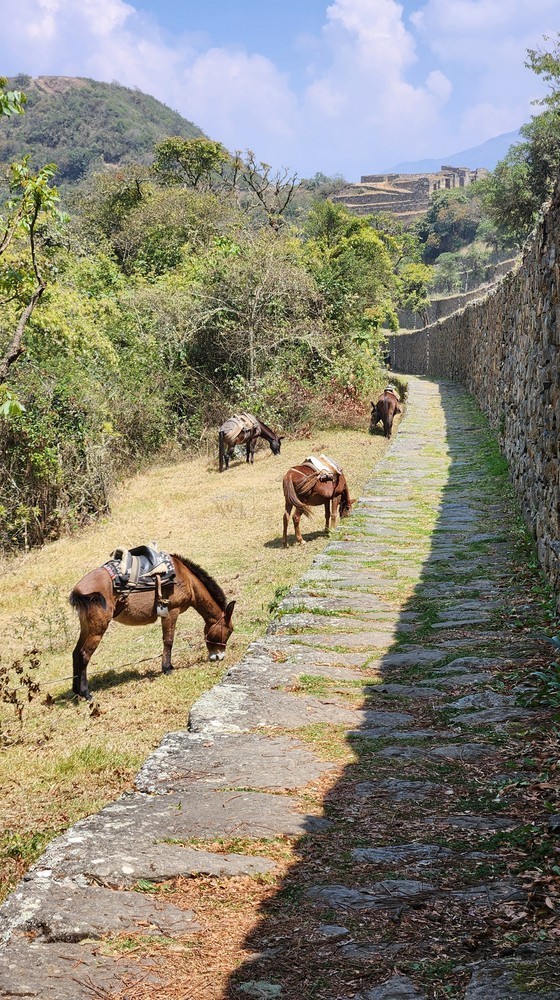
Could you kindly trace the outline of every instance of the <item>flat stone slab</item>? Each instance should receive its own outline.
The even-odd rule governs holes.
[[[191,911],[183,910],[149,894],[140,892],[120,891],[88,885],[80,885],[67,879],[61,882],[36,880],[23,882],[4,904],[1,922],[12,930],[31,932],[47,942],[78,942],[84,939],[97,939],[108,934],[120,934],[141,933],[145,935],[161,935],[173,938],[202,930]]]
[[[278,678],[291,667],[297,672],[309,672],[309,667],[315,665],[350,668],[360,668],[368,661],[370,653],[365,652],[361,653],[322,649],[292,643],[290,636],[271,636],[270,639],[250,647],[245,656],[239,663],[231,667],[223,677],[233,684],[238,677],[243,677],[243,673],[258,676],[259,667],[265,672],[273,666],[278,672]]]
[[[31,873],[56,871],[62,874],[78,871],[97,875],[103,864],[119,855],[131,858],[132,875],[147,860],[143,848],[150,850],[154,842],[170,840],[207,839],[234,837],[267,838],[283,835],[297,837],[306,832],[318,832],[329,827],[331,823],[323,818],[296,813],[296,802],[292,797],[267,793],[194,789],[190,793],[147,796],[140,793],[128,793],[95,814],[79,821],[67,832],[51,842]],[[192,851],[182,864],[201,872],[215,857],[217,866],[232,865],[222,856],[217,857],[208,852]],[[248,858],[239,864],[248,865],[254,862],[268,870],[271,862],[266,859]],[[172,854],[171,865],[181,865],[181,855]]]
[[[430,700],[443,697],[442,691],[438,689],[429,687],[423,687],[419,685],[410,685],[394,683],[384,683],[373,686],[368,686],[367,690],[368,694],[387,694],[394,697],[397,696],[409,698],[416,698],[426,700]]]
[[[446,630],[461,629],[466,627],[486,623],[491,617],[490,613],[477,615],[450,617],[432,623],[430,628],[434,630]]]
[[[165,793],[199,785],[208,788],[236,787],[276,789],[300,789],[334,766],[320,760],[299,741],[285,737],[268,738],[264,735],[250,734],[205,737],[184,731],[167,734],[161,744],[147,759],[136,778],[136,789],[145,792]]]
[[[353,849],[352,858],[359,863],[376,864],[397,864],[421,861],[426,864],[432,864],[444,861],[448,858],[453,857],[455,852],[439,845],[429,844],[412,843],[382,847]]]
[[[280,613],[289,612],[296,608],[304,607],[310,611],[315,610],[354,614],[356,611],[369,614],[378,612],[389,614],[386,603],[373,595],[357,593],[350,598],[346,595],[339,596],[333,595],[330,587],[327,594],[309,593],[309,588],[306,590],[296,587],[277,605]]]
[[[389,732],[381,726],[376,728],[371,728],[361,731],[354,731],[353,734],[371,739],[375,739],[391,737],[391,739],[404,740],[431,739],[440,738],[442,732],[434,730],[428,730],[414,729],[398,731],[392,730]]]
[[[355,889],[341,885],[317,886],[308,890],[306,894],[308,898],[336,909],[369,910],[376,910],[395,909],[412,902],[416,903],[433,895],[436,890],[436,886],[424,881],[400,879],[388,879],[360,889]]]
[[[511,829],[518,825],[518,820],[512,817],[507,817],[495,815],[455,815],[440,817],[429,817],[423,820],[424,823],[431,826],[438,825],[448,826],[459,830],[487,832],[491,831]]]
[[[386,981],[378,986],[364,992],[354,995],[354,1000],[425,1000],[425,994],[420,991],[407,976],[396,975]]]
[[[276,867],[273,861],[263,857],[231,853],[223,854],[167,843],[139,840],[131,829],[126,836],[112,825],[100,831],[99,838],[87,828],[85,841],[70,834],[65,834],[53,841],[32,871],[38,870],[38,876],[54,871],[101,882],[112,887],[133,887],[140,879],[157,883],[183,876],[209,875],[219,877],[228,877],[269,873]],[[94,817],[90,817],[90,826],[95,827]]]
[[[368,726],[376,727],[376,729],[391,730],[396,727],[409,725],[414,723],[414,718],[410,713],[391,711],[378,711],[366,709],[368,710],[359,710],[364,717],[364,722],[367,721]],[[349,733],[350,736],[369,737],[370,733],[370,729],[358,729]]]
[[[468,713],[455,716],[453,721],[463,726],[475,727],[480,726],[485,726],[490,723],[495,724],[504,724],[511,721],[527,720],[536,714],[522,709],[515,709],[488,709],[480,712]]]
[[[94,945],[61,943],[47,944],[16,934],[0,953],[0,997],[12,1000],[19,998],[43,1000],[90,1000],[96,996],[111,995],[122,990],[123,976],[131,982],[146,985],[161,986],[162,981],[157,974],[158,959],[152,955],[146,960],[128,960],[121,954],[117,959],[99,954],[99,947]]]
[[[388,779],[379,781],[363,782],[359,783],[355,789],[357,794],[361,796],[375,795],[380,793],[387,795],[395,801],[414,801],[429,799],[437,795],[452,793],[451,790],[436,782],[398,779]]]
[[[390,653],[383,657],[381,662],[384,670],[389,671],[396,669],[420,666],[430,666],[438,664],[445,658],[447,654],[441,650],[433,649],[427,649],[423,647],[416,647],[397,653]]]
[[[330,631],[341,632],[347,632],[350,627],[353,634],[371,630],[372,626],[371,620],[362,619],[355,613],[350,616],[341,616],[329,615],[321,616],[311,613],[300,612],[292,614],[286,613],[272,623],[267,630],[267,634],[274,635],[290,634],[305,637],[307,629],[316,632],[321,625],[324,630],[324,634],[327,638]],[[399,616],[393,615],[386,621],[387,631],[394,632],[397,627],[394,619]],[[385,621],[377,623],[380,627]]]
[[[297,695],[277,690],[265,689],[261,690],[254,687],[220,683],[203,694],[192,707],[189,714],[189,731],[207,734],[246,732],[259,727],[298,728],[316,722],[353,725],[361,722],[359,715],[351,709],[335,704],[332,699],[321,699],[306,695]]]
[[[491,668],[498,669],[510,665],[513,661],[497,657],[485,657],[467,656],[457,658],[442,666],[435,668],[433,672],[438,675],[473,673],[476,671],[488,672]]]
[[[445,688],[466,687],[474,687],[488,683],[493,680],[493,674],[481,670],[480,672],[462,673],[439,679],[437,680],[438,685]],[[433,683],[433,678],[425,683]]]
[[[487,691],[470,694],[464,696],[450,703],[447,707],[459,711],[464,711],[490,708],[495,709],[509,709],[515,707],[515,699],[511,696],[501,694],[493,691],[487,690]]]
[[[473,743],[471,744],[451,744],[433,747],[416,746],[412,747],[401,746],[387,747],[377,752],[377,756],[386,759],[427,760],[436,762],[447,761],[471,762],[495,756],[495,747],[486,745]]]
[[[342,647],[348,649],[357,648],[361,649],[384,648],[390,645],[392,639],[400,631],[395,625],[392,629],[372,631],[344,632],[330,635],[326,632],[317,634],[300,633],[297,638],[301,645],[306,645],[324,647]]]
[[[475,969],[465,994],[465,1000],[560,1000],[560,986],[556,986],[560,956],[549,956],[546,960],[548,968],[543,965],[543,961],[532,956],[523,954],[509,958],[492,960],[482,963]]]

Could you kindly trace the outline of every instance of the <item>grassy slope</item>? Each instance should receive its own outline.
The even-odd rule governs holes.
[[[152,162],[154,144],[169,135],[180,135],[189,138],[204,134],[199,128],[151,96],[115,83],[109,84],[83,78],[59,77],[19,78],[10,79],[9,87],[23,89],[28,99],[25,115],[3,120],[0,129],[0,162],[9,162],[30,153],[35,166],[54,161],[58,167],[57,181],[62,182],[75,181],[81,178],[90,165],[115,164],[131,161],[145,163]]]
[[[0,568],[0,627],[4,638],[1,663],[7,664],[32,645],[41,650],[41,696],[27,708],[21,730],[9,707],[2,705],[3,731],[13,742],[0,758],[0,783],[3,789],[2,827],[0,831],[0,884],[6,892],[50,837],[128,788],[139,765],[167,731],[185,727],[190,704],[219,678],[224,667],[205,661],[201,618],[191,610],[179,619],[174,657],[175,673],[165,678],[160,674],[161,635],[158,625],[137,629],[112,625],[95,655],[89,672],[98,714],[69,698],[69,675],[78,626],[66,602],[71,586],[88,570],[102,563],[119,543],[134,545],[154,538],[165,549],[187,555],[214,575],[229,597],[238,600],[225,666],[239,659],[249,642],[264,631],[269,618],[269,605],[278,590],[293,584],[324,544],[322,508],[311,520],[302,522],[303,533],[311,542],[304,547],[281,548],[283,501],[281,482],[285,470],[312,452],[330,454],[343,464],[353,497],[358,495],[374,464],[385,451],[386,441],[379,435],[371,437],[364,431],[320,431],[305,441],[284,441],[279,459],[266,448],[258,451],[253,469],[240,462],[220,476],[213,456],[151,469],[126,482],[115,499],[112,516],[74,536],[62,539]]]

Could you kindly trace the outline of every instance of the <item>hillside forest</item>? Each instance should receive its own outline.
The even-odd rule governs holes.
[[[399,309],[422,311],[434,291],[453,290],[485,279],[489,264],[523,245],[557,173],[560,160],[558,117],[560,65],[558,41],[551,53],[529,52],[530,66],[551,85],[545,110],[521,131],[525,138],[487,179],[463,190],[439,192],[422,221],[405,230],[389,217],[355,216],[328,196],[345,181],[320,174],[302,182],[287,169],[275,171],[250,151],[230,153],[198,129],[152,99],[123,87],[78,80],[59,88],[54,77],[46,95],[28,77],[2,81],[0,92],[0,155],[2,159],[0,239],[0,547],[4,552],[42,543],[108,509],[114,483],[148,461],[194,451],[214,436],[221,421],[234,410],[252,410],[281,432],[365,420],[370,393],[382,384],[385,333],[397,329]],[[62,109],[66,116],[69,133],[61,127]]]

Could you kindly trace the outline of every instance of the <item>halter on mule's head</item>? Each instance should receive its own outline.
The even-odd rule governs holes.
[[[235,605],[235,601],[231,601],[218,619],[212,623],[207,623],[204,630],[204,636],[209,656],[209,661],[218,661],[223,660],[225,653],[225,648],[228,640],[233,631],[233,627],[231,623],[231,619],[233,611]]]

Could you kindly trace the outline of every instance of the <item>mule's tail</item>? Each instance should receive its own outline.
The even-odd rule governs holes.
[[[283,478],[283,489],[286,502],[299,511],[307,517],[310,517],[311,513],[311,508],[300,500],[295,490],[292,479],[289,473]]]
[[[223,430],[219,430],[219,471],[222,472],[224,467],[224,463],[226,447],[225,442],[225,435]]]
[[[105,597],[99,592],[94,592],[87,594],[83,594],[73,589],[69,597],[69,603],[78,613],[81,616],[87,613],[92,606],[99,606],[106,611],[107,605]]]

